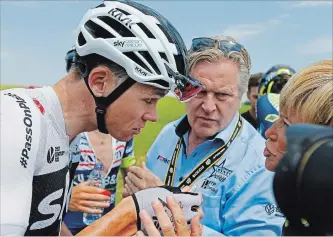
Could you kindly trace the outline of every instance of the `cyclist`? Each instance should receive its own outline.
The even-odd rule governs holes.
[[[79,152],[72,155],[78,155],[80,160],[75,172],[73,183],[75,185],[72,190],[69,208],[70,211],[66,214],[64,221],[72,234],[76,234],[87,226],[83,223],[83,212],[92,213],[101,212],[100,210],[93,208],[100,205],[104,208],[104,214],[110,211],[115,205],[116,190],[118,177],[118,172],[121,171],[123,179],[126,175],[127,171],[130,166],[134,165],[136,161],[134,155],[133,142],[133,138],[126,142],[119,141],[113,138],[108,134],[101,133],[97,130],[89,132],[84,132],[78,135],[78,136],[72,144],[79,146]],[[105,176],[104,181],[104,187],[107,191],[89,185],[88,177],[96,162],[103,162],[103,171]],[[66,53],[66,69],[68,73],[74,62],[73,60],[75,49],[74,47]],[[106,195],[102,194],[101,192],[108,194]]]
[[[58,235],[63,215],[66,211],[70,189],[70,169],[77,160],[69,159],[69,145],[76,136],[85,131],[98,130],[103,133],[109,133],[118,140],[128,141],[144,127],[147,121],[157,121],[156,103],[171,89],[181,101],[187,100],[196,95],[203,87],[197,80],[186,76],[187,66],[186,47],[181,37],[174,27],[162,16],[154,10],[135,2],[122,0],[118,1],[106,1],[95,8],[89,9],[80,22],[75,43],[74,69],[54,85],[33,89],[13,89],[1,91],[1,235]],[[123,201],[132,204],[125,207],[140,211],[134,205],[132,199]],[[94,228],[89,228],[86,235]]]

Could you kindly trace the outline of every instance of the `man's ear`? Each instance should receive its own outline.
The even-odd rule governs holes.
[[[105,96],[108,94],[106,90],[107,90],[107,84],[110,84],[110,81],[113,81],[114,77],[113,73],[105,66],[99,66],[97,67],[96,67],[90,72],[88,80],[89,87],[90,87],[93,93],[96,97],[102,97],[103,95]]]

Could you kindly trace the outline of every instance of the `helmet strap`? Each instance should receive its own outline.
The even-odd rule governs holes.
[[[80,56],[76,53],[74,59],[74,63],[78,66],[81,76],[83,77],[87,87],[93,97],[95,101],[96,106],[95,110],[97,122],[97,126],[98,130],[102,133],[109,134],[109,131],[107,130],[105,118],[107,108],[127,90],[133,85],[137,82],[136,81],[130,77],[127,79],[117,87],[106,97],[96,97],[92,91],[89,85],[88,80],[91,67],[88,66],[85,60],[82,60]]]
[[[85,82],[87,86],[95,101],[96,106],[95,110],[97,122],[97,126],[98,130],[102,133],[109,134],[109,132],[106,126],[106,119],[105,121],[106,112],[107,108],[117,99],[127,90],[133,85],[137,82],[131,78],[126,79],[126,80],[117,87],[106,97],[96,97],[93,93],[91,89],[88,84],[88,80],[89,79],[85,78]]]

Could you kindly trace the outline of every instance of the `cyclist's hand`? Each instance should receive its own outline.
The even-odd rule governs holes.
[[[144,236],[144,233],[149,236],[161,236],[161,232],[165,236],[202,236],[202,224],[200,224],[200,220],[203,216],[203,212],[199,207],[198,211],[198,215],[194,216],[191,221],[190,228],[188,226],[184,213],[175,199],[171,197],[167,197],[167,208],[172,212],[173,223],[172,223],[161,202],[157,201],[152,204],[153,209],[158,221],[159,225],[156,227],[153,220],[150,216],[147,211],[143,210],[140,213],[140,218],[142,223],[144,227],[144,231],[137,231],[136,236]]]
[[[163,185],[163,182],[147,168],[144,162],[143,161],[141,167],[133,166],[129,167],[129,171],[125,179],[126,185],[125,183],[125,188],[128,193],[128,194],[132,195],[132,194],[144,189],[155,187]]]
[[[105,208],[109,207],[110,196],[110,192],[107,190],[100,188],[92,186],[89,186],[93,183],[91,181],[87,181],[79,184],[73,187],[70,201],[69,206],[69,210],[74,211],[78,211],[86,213],[97,214],[103,213],[102,212],[102,210],[96,209],[93,208],[96,207]]]
[[[166,235],[172,235],[176,230],[178,234],[182,233],[186,234],[190,227],[191,220],[198,216],[202,218],[203,214],[200,206],[203,200],[201,195],[197,193],[187,192],[182,192],[180,188],[167,186],[159,186],[161,187],[149,188],[135,193],[132,197],[136,205],[137,213],[137,225],[138,230],[153,231],[150,234],[154,235],[154,231],[152,229],[150,219],[160,224],[155,226],[158,231],[158,233]],[[142,209],[151,219],[143,218],[145,219],[148,230],[146,228],[144,222],[141,221],[142,217],[139,214],[146,215],[141,213]],[[194,233],[197,233],[197,225],[194,225]],[[160,218],[163,223],[159,223]]]

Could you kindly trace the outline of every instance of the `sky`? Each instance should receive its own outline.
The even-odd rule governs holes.
[[[193,37],[227,35],[233,37],[248,50],[252,60],[252,68],[251,73],[264,72],[275,64],[288,64],[297,71],[319,60],[332,58],[332,1],[193,1],[159,1],[140,0],[140,2],[156,10],[166,17],[178,30],[188,47]],[[88,9],[98,5],[103,1],[80,1],[76,0],[68,1],[0,1],[1,15],[1,56],[0,60],[1,84],[36,85],[50,85],[55,83],[65,75],[65,55],[67,51],[74,43],[76,29],[83,15]]]

